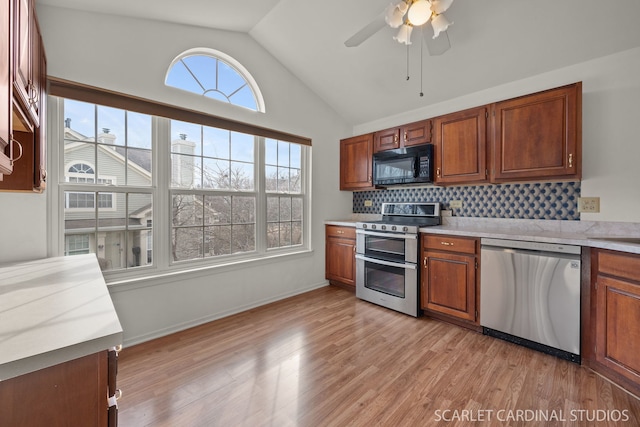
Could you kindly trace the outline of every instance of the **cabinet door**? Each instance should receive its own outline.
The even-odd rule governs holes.
[[[480,182],[487,182],[487,107],[482,107],[445,115],[435,119],[435,153],[436,173],[435,181],[439,184],[446,184]]]
[[[34,12],[34,4],[32,0],[15,0],[15,26],[14,57],[15,64],[13,92],[14,97],[18,100],[30,122],[36,126],[38,125],[38,95],[34,81],[34,66],[38,68],[38,64],[34,64],[33,56],[36,53],[37,45],[34,50],[34,32],[37,31]]]
[[[464,255],[449,253],[424,251],[423,256],[421,292],[421,308],[445,314],[469,321],[476,321],[476,277],[475,256]]]
[[[392,128],[375,132],[374,137],[374,152],[384,151],[387,150],[400,148],[400,136],[401,128]]]
[[[402,146],[412,146],[426,144],[431,142],[432,128],[432,123],[430,119],[404,125],[401,129]]]
[[[560,178],[580,179],[581,169],[581,83],[572,85],[502,102],[496,103],[493,117],[494,123],[493,127],[494,135],[492,181],[499,182],[538,179]]]
[[[0,5],[0,181],[3,174],[10,174],[12,171],[12,165],[10,160],[9,145],[12,126],[11,122],[12,116],[11,85],[10,66],[11,62],[12,22],[11,16],[12,10],[12,0],[4,1]]]
[[[373,188],[372,181],[372,164],[373,134],[368,134],[341,140],[340,145],[340,190],[360,190]]]
[[[327,226],[326,235],[326,271],[325,273],[326,279],[339,282],[351,286],[355,286],[355,239],[349,237],[354,234],[354,229],[348,230],[342,227]]]

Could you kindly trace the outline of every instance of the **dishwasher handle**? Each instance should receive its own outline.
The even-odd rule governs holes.
[[[481,246],[483,249],[494,248],[498,250],[504,249],[516,251],[525,251],[528,253],[544,253],[561,254],[577,256],[579,257],[581,253],[581,246],[573,245],[568,245],[559,243],[537,242],[522,240],[496,239],[494,238],[481,238]]]

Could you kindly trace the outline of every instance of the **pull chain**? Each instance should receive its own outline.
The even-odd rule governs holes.
[[[421,26],[420,29],[420,41],[421,39],[420,46],[420,94],[419,92],[420,97],[424,97],[423,88],[423,40],[424,42],[423,26]]]
[[[406,79],[408,82],[410,78],[409,73],[409,46],[407,43],[406,48],[406,69]]]

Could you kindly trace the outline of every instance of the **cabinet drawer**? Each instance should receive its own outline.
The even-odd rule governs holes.
[[[604,250],[598,252],[598,267],[599,273],[628,279],[634,281],[640,281],[640,256],[629,254],[609,252]]]
[[[354,239],[356,238],[355,231],[355,227],[350,227],[338,226],[326,225],[326,237],[337,237]]]
[[[464,253],[473,254],[477,253],[478,240],[473,238],[455,237],[443,235],[427,235],[423,235],[423,247],[426,249],[446,251]]]

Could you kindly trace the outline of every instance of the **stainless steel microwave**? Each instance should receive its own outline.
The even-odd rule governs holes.
[[[433,181],[433,144],[425,144],[416,146],[378,152],[373,154],[373,182],[375,186],[385,187],[395,185],[403,185],[429,183]]]

